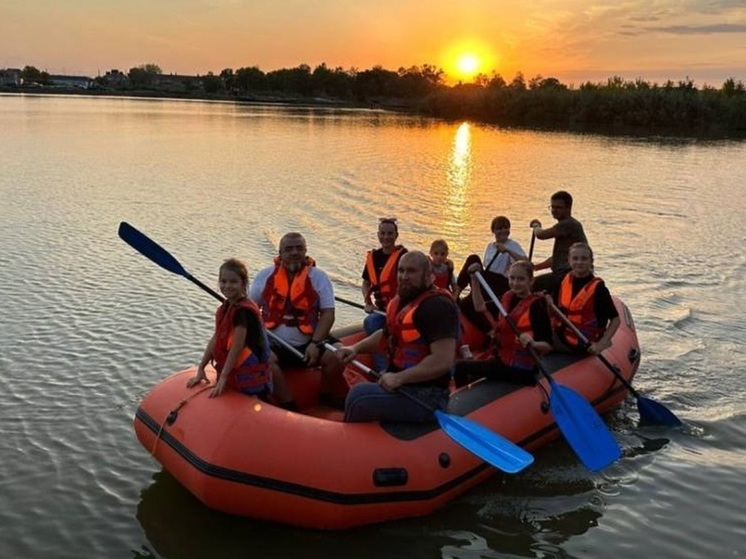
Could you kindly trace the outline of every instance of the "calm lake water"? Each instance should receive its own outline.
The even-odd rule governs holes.
[[[614,558],[630,556],[686,559],[745,556],[746,432],[746,232],[746,143],[667,139],[631,139],[507,130],[463,122],[445,123],[376,111],[335,110],[138,99],[0,95],[0,283],[2,287],[0,358],[0,557],[50,557],[199,558],[203,557]],[[552,191],[568,188],[596,253],[597,271],[634,312],[644,353],[636,389],[668,406],[687,423],[683,429],[639,428],[633,400],[616,410],[609,422],[624,450],[624,458],[601,473],[588,473],[562,442],[537,452],[535,465],[518,476],[499,475],[430,517],[393,522],[340,533],[313,532],[208,511],[168,476],[133,437],[132,419],[139,400],[149,388],[174,371],[196,363],[211,332],[214,300],[194,285],[151,264],[116,237],[119,221],[128,221],[170,250],[195,277],[214,285],[219,264],[227,255],[243,257],[254,271],[270,263],[281,235],[292,229],[305,233],[311,254],[333,279],[337,295],[356,300],[365,251],[376,244],[377,217],[398,216],[403,244],[427,249],[434,238],[447,238],[456,264],[491,240],[491,217],[503,213],[513,220],[513,237],[527,248],[532,217],[551,223],[547,204]],[[361,311],[340,305],[337,325],[360,322]],[[551,242],[536,242],[535,260],[550,255]]]

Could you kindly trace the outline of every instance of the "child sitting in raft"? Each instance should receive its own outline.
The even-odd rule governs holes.
[[[571,269],[564,277],[554,295],[557,307],[575,326],[587,340],[588,344],[579,339],[575,332],[558,319],[555,324],[555,349],[565,352],[598,354],[611,346],[611,339],[621,324],[620,317],[607,287],[602,279],[593,274],[593,251],[587,243],[577,242],[570,246],[568,259]],[[549,307],[554,308],[552,299],[548,298]]]
[[[505,318],[501,316],[497,319],[494,338],[493,357],[482,361],[465,360],[456,362],[454,370],[454,379],[456,387],[461,387],[481,377],[524,385],[536,385],[536,362],[528,348],[530,347],[540,354],[551,351],[552,332],[545,297],[531,292],[533,277],[533,265],[527,260],[518,260],[510,266],[508,274],[509,290],[501,297],[501,303],[512,320],[517,325],[521,337],[517,337]],[[478,280],[473,274],[482,268],[479,263],[475,263],[468,269],[472,276],[472,290],[475,307],[479,312],[485,309],[485,303],[480,290]]]
[[[268,364],[271,353],[266,331],[263,325],[259,308],[247,297],[248,285],[248,268],[243,262],[235,258],[231,258],[224,261],[219,270],[219,290],[227,299],[217,310],[215,316],[215,331],[207,345],[197,370],[197,374],[187,382],[187,387],[192,388],[206,379],[205,366],[212,361],[218,375],[218,380],[210,394],[210,398],[220,396],[227,386],[249,395],[268,395],[272,389],[271,377]]]
[[[458,294],[458,289],[454,272],[454,263],[448,258],[449,252],[449,248],[447,242],[442,239],[436,239],[431,245],[429,255],[433,272],[435,277],[434,285],[447,290],[456,298]]]
[[[495,240],[486,246],[483,260],[476,253],[467,257],[457,277],[457,285],[459,290],[465,289],[470,283],[471,266],[477,262],[484,278],[499,298],[509,289],[508,275],[511,264],[518,260],[527,258],[526,254],[521,245],[510,237],[511,223],[507,216],[498,215],[491,221],[491,229]],[[458,301],[459,307],[463,315],[483,332],[488,332],[492,327],[491,321],[487,319],[485,315],[476,310],[472,294],[482,290],[481,286],[477,284],[477,288],[472,290],[470,294]]]

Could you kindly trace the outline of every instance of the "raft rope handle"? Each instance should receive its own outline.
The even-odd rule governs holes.
[[[156,435],[155,441],[151,450],[151,455],[155,456],[155,452],[166,424],[173,424],[178,413],[181,408],[188,403],[188,401],[206,390],[214,387],[214,385],[209,383],[209,380],[207,385],[183,399],[170,411],[168,413],[164,421],[160,425],[160,427]]]
[[[549,401],[550,397],[546,387],[544,385],[541,380],[535,385],[540,388],[544,395],[544,400],[541,404],[541,411],[546,414],[549,410]]]

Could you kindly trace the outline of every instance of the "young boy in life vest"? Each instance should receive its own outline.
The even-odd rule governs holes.
[[[447,242],[442,239],[436,239],[431,245],[429,255],[433,272],[435,277],[434,285],[447,290],[456,298],[458,294],[458,289],[454,272],[454,263],[448,258],[449,252],[449,248]]]
[[[216,383],[210,394],[211,398],[220,396],[227,386],[249,395],[267,395],[273,390],[268,363],[271,354],[269,342],[261,318],[260,309],[247,297],[248,281],[248,269],[242,261],[231,258],[224,261],[219,270],[219,288],[226,300],[216,311],[214,333],[207,345],[197,370],[197,374],[187,382],[187,387],[191,388],[207,379],[205,369],[208,363],[213,362],[218,375]]]

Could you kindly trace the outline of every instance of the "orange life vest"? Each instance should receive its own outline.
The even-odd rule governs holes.
[[[373,250],[368,251],[366,258],[366,267],[371,288],[378,308],[385,308],[396,293],[398,284],[397,269],[398,258],[404,249],[402,245],[397,245],[389,256],[384,267],[381,271],[381,275],[379,278],[375,269],[373,255]]]
[[[504,317],[500,315],[496,327],[496,338],[499,342],[497,350],[497,355],[504,364],[509,366],[527,370],[534,369],[535,362],[529,350],[522,346],[518,337]],[[530,317],[530,307],[536,300],[541,299],[539,295],[531,294],[519,301],[519,302],[508,314],[517,327],[519,333],[527,333],[533,337],[534,335]],[[512,291],[508,291],[503,296],[501,302],[504,308],[509,308],[516,294]]]
[[[233,323],[236,312],[240,308],[248,309],[255,317],[259,325],[261,325],[260,311],[252,301],[245,299],[236,304],[226,302],[217,309],[215,317],[215,344],[213,350],[213,357],[217,371],[221,374],[229,374],[227,385],[239,391],[250,394],[257,394],[271,389],[271,376],[268,368],[269,348],[265,347],[262,356],[245,345],[241,350],[236,360],[236,364],[231,371],[223,371],[223,367],[233,344]]]
[[[452,300],[452,296],[447,291],[433,286],[400,308],[401,299],[398,295],[393,298],[387,307],[386,316],[386,333],[388,337],[388,350],[391,365],[400,370],[411,368],[431,353],[429,345],[417,329],[414,322],[414,315],[419,306],[427,299],[437,296],[445,296]],[[442,379],[436,379],[430,383],[447,385],[449,375],[445,374]]]
[[[453,271],[454,269],[452,261],[448,260],[445,267],[444,267],[443,271],[434,273],[434,286],[450,291],[452,285]]]
[[[572,275],[568,274],[563,278],[560,288],[557,306],[590,342],[595,342],[603,335],[604,329],[598,322],[595,312],[595,292],[602,280],[596,276],[592,279],[578,291],[573,299],[572,292]],[[560,322],[557,326],[561,337],[570,347],[579,347],[582,343],[570,328]]]
[[[302,266],[290,282],[286,268],[281,265],[279,258],[275,258],[275,269],[268,278],[262,293],[263,306],[262,312],[266,329],[272,329],[280,324],[297,327],[304,334],[311,335],[317,325],[319,312],[318,305],[319,297],[312,284],[309,275],[311,268],[315,266],[314,260],[307,256]]]

